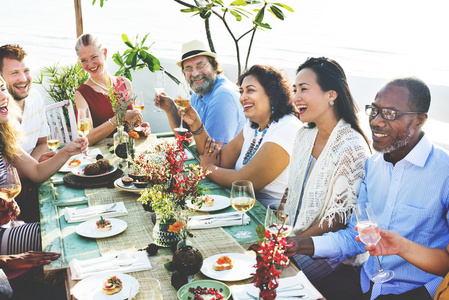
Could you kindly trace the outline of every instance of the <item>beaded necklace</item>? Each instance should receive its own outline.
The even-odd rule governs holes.
[[[103,85],[98,83],[90,76],[91,81],[101,88],[107,91],[109,90],[108,88]],[[106,80],[108,76],[106,74]]]
[[[256,145],[256,143],[258,132],[260,127],[257,129],[255,129],[254,137],[244,157],[243,161],[243,165],[245,165],[250,161],[257,151],[262,142],[263,139],[269,127],[270,123],[269,123],[265,129],[264,129],[260,138]]]

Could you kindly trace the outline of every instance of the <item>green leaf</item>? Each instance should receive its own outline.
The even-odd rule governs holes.
[[[124,76],[130,80],[131,82],[132,80],[132,76],[130,71],[128,68],[124,70]]]
[[[173,261],[168,261],[170,262],[165,263],[164,266],[168,271],[173,271],[175,270],[173,265],[172,262]]]
[[[147,38],[150,33],[147,33],[144,37],[141,42],[142,47]]]
[[[262,22],[263,21],[265,8],[261,8],[263,9],[259,10],[255,18],[254,22],[258,24]]]
[[[256,228],[256,230],[255,228],[258,238],[260,238],[260,239],[265,237],[264,235],[265,231],[265,227],[264,226],[259,224]]]
[[[284,20],[285,19],[285,15],[284,14],[279,8],[275,6],[271,6],[270,9],[267,10],[272,13],[275,17],[281,20]]]
[[[237,0],[233,1],[230,5],[231,6],[246,6],[247,4],[248,3],[244,0]]]
[[[242,20],[242,16],[237,12],[233,10],[229,10],[230,13],[235,17],[237,21],[241,21]]]
[[[289,6],[285,4],[281,3],[270,3],[273,5],[279,6],[291,12],[294,12],[294,10]]]
[[[189,13],[193,12],[200,11],[200,9],[196,7],[192,8],[181,9],[180,11],[185,13]]]
[[[126,34],[122,34],[122,39],[127,46],[133,49],[134,49],[134,47],[130,41],[129,40],[127,35]]]
[[[130,67],[135,67],[135,65],[133,65],[134,58],[136,55],[136,53],[135,52],[131,52],[128,56],[126,60],[126,64],[132,66]]]
[[[272,27],[267,23],[256,23],[257,25],[258,26],[262,28],[268,29],[272,29]]]
[[[201,18],[206,19],[207,19],[211,16],[212,12],[209,10],[204,10],[200,12],[200,14]]]

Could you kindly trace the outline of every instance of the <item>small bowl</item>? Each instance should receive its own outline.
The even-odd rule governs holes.
[[[126,186],[128,186],[132,184],[133,183],[133,179],[132,178],[128,176],[125,176],[121,178],[122,183]]]
[[[137,171],[130,171],[128,174],[128,176],[134,180],[135,181],[137,181],[141,176],[139,172]]]
[[[133,183],[136,188],[145,188],[148,184],[148,182],[134,181]]]

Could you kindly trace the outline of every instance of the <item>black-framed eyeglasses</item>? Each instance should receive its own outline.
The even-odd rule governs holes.
[[[365,107],[365,111],[367,115],[371,117],[375,117],[380,113],[383,119],[387,120],[392,121],[398,118],[399,116],[407,114],[419,114],[424,113],[426,112],[422,112],[402,111],[397,111],[392,109],[384,108],[381,109],[375,106],[371,105],[366,105]]]
[[[205,68],[205,67],[209,65],[209,63],[200,63],[193,68],[189,66],[190,67],[185,67],[183,71],[185,75],[193,73],[193,69],[195,68],[197,72],[202,72]]]

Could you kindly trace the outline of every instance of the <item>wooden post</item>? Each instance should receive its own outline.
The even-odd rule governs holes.
[[[75,13],[76,23],[76,28],[77,38],[81,35],[83,34],[83,24],[82,15],[81,0],[74,0]]]

